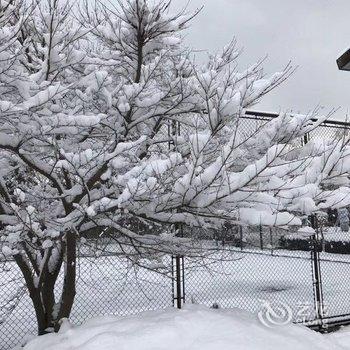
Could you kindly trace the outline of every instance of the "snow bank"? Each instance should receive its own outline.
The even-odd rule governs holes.
[[[121,317],[104,317],[92,319],[81,326],[71,326],[68,322],[63,324],[61,331],[57,334],[51,334],[35,338],[25,346],[25,350],[122,350],[229,350],[311,350],[338,350],[343,348],[333,343],[331,339],[301,326],[291,325],[269,328],[261,324],[255,316],[244,311],[236,309],[231,310],[211,309],[196,305],[189,305],[182,310],[170,309],[143,313],[135,316]]]
[[[341,349],[347,350],[345,349],[350,349],[350,327],[348,326],[346,326],[337,331],[338,332],[331,333],[325,336],[328,338],[328,339],[337,344],[339,344],[339,346],[343,346]]]

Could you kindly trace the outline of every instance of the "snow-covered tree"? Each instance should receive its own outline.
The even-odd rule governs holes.
[[[0,73],[0,119],[1,179],[0,183],[3,253],[13,257],[23,273],[36,313],[40,335],[49,328],[58,330],[60,319],[69,316],[75,297],[77,240],[92,232],[111,234],[127,258],[136,263],[139,257],[153,258],[162,253],[184,254],[192,245],[191,240],[177,237],[176,230],[159,229],[170,225],[220,229],[223,224],[300,225],[298,215],[309,214],[322,208],[349,205],[348,173],[350,165],[347,138],[330,141],[313,141],[302,147],[292,142],[317,126],[324,118],[313,121],[314,113],[306,116],[283,114],[248,136],[240,128],[245,111],[288,77],[292,70],[289,65],[281,72],[268,77],[264,75],[260,62],[241,72],[237,68],[238,51],[234,41],[217,54],[209,56],[206,64],[197,65],[192,51],[183,44],[182,33],[188,26],[193,15],[183,12],[172,15],[170,9],[171,2],[140,0],[120,1],[114,8],[99,4],[79,12],[65,1],[49,0],[43,4],[34,2],[30,18],[23,20],[24,12],[19,9],[15,24],[7,20],[8,12],[0,19],[0,59],[6,63]],[[58,297],[54,291],[60,271],[64,274],[63,289]],[[148,228],[139,232],[140,224]]]

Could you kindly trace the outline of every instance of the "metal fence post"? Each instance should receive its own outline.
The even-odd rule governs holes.
[[[315,316],[320,322],[321,327],[323,327],[324,307],[323,301],[322,280],[321,275],[319,250],[320,246],[319,241],[319,232],[317,216],[316,214],[312,214],[310,218],[312,228],[315,230],[315,234],[313,234],[311,238],[312,240],[311,259],[313,276],[315,311]]]
[[[311,134],[308,133],[304,134],[303,139],[304,140],[302,140],[304,145],[306,145],[310,140],[310,135]]]
[[[172,278],[173,282],[172,289],[173,300],[174,306],[180,309],[185,301],[185,278],[184,261],[184,257],[180,255],[175,255],[177,256],[172,256]],[[181,134],[181,126],[180,122],[170,121],[168,125],[168,133],[169,139],[174,139]],[[183,235],[182,224],[175,224],[176,235],[182,237]],[[170,140],[169,143],[169,149],[171,150],[175,148],[174,141]]]
[[[243,250],[243,229],[241,225],[239,226],[240,240],[240,248],[242,252]]]
[[[263,240],[263,236],[262,227],[261,224],[259,228],[260,238],[260,249],[263,250],[264,250]]]
[[[172,257],[173,271],[173,295],[174,307],[181,309],[183,305],[185,302],[185,290],[184,267],[184,257],[182,256],[177,255]]]
[[[173,288],[172,287],[173,294],[173,298],[174,306],[181,309],[185,300],[185,269],[184,256],[179,254],[172,257],[172,266]],[[175,231],[175,235],[179,237],[183,237],[183,229],[182,224],[174,224]]]
[[[270,238],[270,245],[271,255],[274,255],[274,247],[273,236],[273,232],[271,227],[269,228]]]

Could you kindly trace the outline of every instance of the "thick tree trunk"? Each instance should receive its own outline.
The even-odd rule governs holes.
[[[55,330],[54,319],[55,295],[54,291],[57,278],[62,264],[61,262],[53,273],[48,273],[46,279],[43,284],[41,292],[41,299],[45,312],[45,323],[42,328],[38,327],[41,334],[43,334],[51,332]]]
[[[66,234],[66,250],[65,269],[65,273],[61,299],[57,316],[55,322],[55,331],[57,332],[60,327],[60,321],[64,318],[69,318],[74,301],[76,292],[76,232],[71,231]]]
[[[41,335],[45,333],[45,329],[47,328],[46,323],[45,311],[43,303],[41,297],[40,289],[36,286],[32,271],[29,265],[21,254],[18,254],[13,257],[21,270],[24,277],[29,294],[32,301],[36,316],[38,330],[38,334]]]
[[[47,333],[48,324],[47,326],[45,311],[41,301],[40,293],[37,289],[33,292],[35,293],[30,293],[30,296],[32,300],[36,315],[38,332],[38,335],[42,335],[46,333]]]
[[[14,257],[17,264],[20,268],[25,279],[29,294],[32,301],[36,316],[38,331],[38,335],[42,335],[53,331],[58,332],[63,318],[69,318],[74,301],[76,290],[76,233],[72,231],[68,231],[64,237],[60,254],[54,269],[49,269],[48,261],[51,255],[51,251],[46,264],[40,272],[39,276],[35,274],[35,267],[31,267],[25,257],[19,254]],[[56,304],[55,297],[55,288],[63,263],[64,265],[64,274],[62,290],[60,299]]]

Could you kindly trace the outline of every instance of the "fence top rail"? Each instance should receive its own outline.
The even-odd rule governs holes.
[[[269,112],[250,110],[245,111],[245,115],[247,118],[252,117],[256,117],[252,119],[254,119],[259,118],[257,119],[270,120],[276,118],[280,115],[279,113],[275,113]],[[350,122],[334,120],[325,120],[320,126],[337,128],[350,129]],[[317,119],[313,117],[312,121],[317,121]]]

